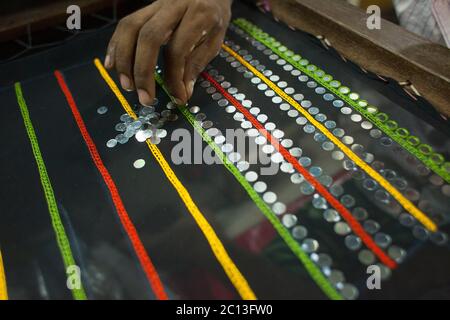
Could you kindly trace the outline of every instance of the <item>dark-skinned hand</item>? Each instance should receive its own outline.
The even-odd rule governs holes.
[[[114,68],[118,73],[122,88],[129,91],[136,90],[141,104],[150,105],[155,97],[155,88],[154,73],[159,53],[162,48],[164,52],[165,67],[163,71],[166,84],[170,92],[177,100],[178,105],[186,103],[192,95],[195,82],[200,73],[206,66],[219,52],[231,15],[231,0],[158,0],[120,20],[108,46],[105,62],[105,67],[109,69]]]

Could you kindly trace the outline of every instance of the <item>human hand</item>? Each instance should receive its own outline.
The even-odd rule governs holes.
[[[164,73],[165,82],[170,92],[176,99],[178,104],[184,104],[192,95],[195,82],[199,74],[214,57],[219,53],[231,15],[231,6],[232,0],[158,0],[153,3],[120,20],[108,46],[104,66],[109,69],[115,68],[118,73],[122,88],[129,91],[137,90],[140,103],[144,105],[150,105],[155,97],[155,89],[154,72],[161,47],[164,47],[165,68]]]

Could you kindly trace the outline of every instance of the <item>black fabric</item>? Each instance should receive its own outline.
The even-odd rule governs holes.
[[[64,268],[56,243],[37,170],[12,86],[7,86],[20,79],[62,217],[76,261],[80,265],[88,297],[92,299],[154,299],[153,294],[119,221],[107,188],[92,161],[65,99],[52,73],[56,69],[61,69],[105,165],[116,183],[124,203],[171,298],[239,298],[191,216],[145,145],[132,139],[126,144],[109,150],[105,143],[117,134],[113,128],[124,111],[91,62],[94,57],[102,57],[112,29],[104,29],[51,50],[0,66],[0,83],[6,85],[0,92],[2,126],[0,159],[1,185],[0,243],[4,261],[9,292],[11,299],[38,298],[71,299],[65,280]],[[191,195],[260,299],[279,298],[293,299],[326,298],[282,240],[267,223],[265,218],[231,174],[221,165],[187,164],[171,165]],[[332,224],[325,222],[320,211],[312,207],[310,199],[294,213],[320,245],[320,252],[329,253],[333,259],[333,267],[344,272],[347,281],[356,285],[362,298],[448,298],[450,257],[447,246],[441,247],[414,239],[409,229],[402,227],[389,209],[379,205],[372,195],[364,191],[356,178],[344,182],[345,193],[355,196],[357,205],[366,207],[371,217],[382,225],[382,230],[393,237],[393,242],[407,250],[408,256],[379,292],[366,289],[366,271],[355,253],[346,248],[342,237],[335,234]],[[405,127],[448,157],[448,126],[425,100],[413,101],[394,82],[384,83],[374,76],[362,73],[355,65],[342,61],[333,50],[327,50],[312,36],[280,25],[255,9],[235,2],[234,17],[245,17],[273,35],[384,110]],[[227,37],[247,50],[325,112],[379,160],[409,180],[411,186],[421,191],[423,199],[443,216],[442,229],[448,232],[449,200],[407,163],[407,158],[398,156],[399,145],[384,148],[357,125],[319,99],[318,95],[289,75],[231,30]],[[308,156],[330,176],[342,174],[342,163],[334,160],[290,118],[222,58],[218,57],[210,64],[266,114]],[[238,124],[200,86],[198,82],[190,105],[198,105],[218,129],[237,128]],[[261,177],[285,204],[293,203],[301,196],[298,185],[291,184],[289,174]],[[179,142],[171,140],[170,135],[178,127],[194,132],[180,114],[178,120],[165,126],[169,134],[158,146],[170,163],[172,148]],[[133,169],[133,162],[140,157],[147,162],[142,170]],[[158,89],[159,107],[164,107],[169,99]],[[138,102],[135,93],[123,93],[133,106]],[[96,112],[99,106],[108,106],[108,112],[102,116]],[[244,245],[241,235],[246,232],[247,236]]]

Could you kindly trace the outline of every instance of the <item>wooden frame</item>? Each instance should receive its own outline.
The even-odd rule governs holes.
[[[405,82],[413,84],[420,94],[433,104],[440,113],[450,117],[450,50],[438,44],[433,43],[414,34],[382,18],[381,30],[369,30],[366,25],[367,14],[358,8],[339,0],[271,0],[271,5],[274,16],[292,27],[297,28],[316,35],[322,35],[330,41],[332,46],[343,55],[367,70],[390,77],[401,83]]]

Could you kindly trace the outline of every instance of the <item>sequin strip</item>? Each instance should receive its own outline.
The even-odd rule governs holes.
[[[92,159],[95,165],[99,171],[105,183],[108,188],[117,213],[123,227],[126,232],[136,254],[145,273],[151,287],[157,299],[162,300],[167,300],[168,298],[157,272],[142,242],[134,225],[129,216],[123,203],[116,185],[110,174],[104,164],[94,142],[89,133],[70,90],[67,85],[61,72],[55,71],[54,73],[59,85],[65,96],[81,134],[87,146]]]
[[[298,93],[285,81],[281,81],[276,84],[296,100],[313,115],[318,121],[323,122],[326,128],[333,129],[332,133],[339,138],[368,163],[388,180],[411,201],[419,203],[420,201],[415,194],[417,191],[408,186],[407,180],[395,171],[387,168],[382,161],[376,160],[374,155],[368,152],[363,152],[363,146],[354,142],[352,136],[344,136],[344,129],[336,127],[336,122],[327,119],[326,114],[320,113],[320,108],[312,107],[310,100],[304,100],[303,94]],[[373,193],[373,197],[384,205],[401,207],[396,200],[393,204],[388,192],[378,186],[376,182],[369,177],[367,178],[362,170],[356,167],[352,160],[344,160],[344,153],[340,151],[334,151],[334,145],[321,133],[314,133],[314,140],[321,145],[323,150],[332,151],[331,156],[333,160],[342,161],[345,170],[353,170],[352,178],[360,184],[367,192]],[[301,82],[308,82],[308,77],[280,58],[264,45],[249,36],[237,26],[231,24],[230,29],[234,31],[254,47],[272,60],[278,57],[277,65],[283,65],[282,69],[295,77]],[[397,217],[401,224],[406,227],[411,228],[414,237],[424,241],[427,237],[437,245],[441,245],[447,241],[448,237],[444,232],[440,231],[430,233],[423,225],[416,225],[416,219],[408,213],[402,213]],[[279,76],[248,54],[247,50],[241,49],[239,45],[235,45],[232,40],[226,40],[226,44],[241,55],[273,82],[280,81]],[[380,138],[380,145],[389,149],[393,140],[383,135],[379,129],[372,129],[373,125],[368,121],[363,121],[360,126],[365,130],[370,130],[370,136],[374,139]],[[326,93],[324,87],[317,87],[315,93],[323,96],[324,101],[335,101],[332,104],[333,108],[342,108],[341,113],[347,116],[347,109],[351,112],[351,108],[343,106],[342,100],[335,100],[334,94]],[[290,110],[291,106],[283,101],[280,97],[276,96],[271,101],[276,104],[280,104],[279,108],[292,118],[297,117],[298,110]],[[244,72],[245,68],[225,51],[221,49],[220,56],[239,72]],[[268,86],[248,71],[244,73],[244,78],[252,78],[251,83],[257,85],[258,90],[265,91]],[[395,261],[400,262],[403,250],[393,245],[386,251]],[[300,126],[304,126],[303,130],[309,134],[316,130],[313,126],[307,123],[307,119],[301,116],[296,119],[296,123]],[[426,167],[418,160],[414,158],[414,162],[418,165],[418,174],[425,177],[431,170]],[[430,183],[437,186],[441,186],[445,180],[433,173],[429,178]],[[375,230],[371,227],[378,225],[373,219],[361,223],[368,232]],[[378,233],[373,236],[379,246],[384,248],[386,244],[381,240],[387,234]],[[408,156],[409,161],[412,157],[399,146],[395,148],[391,148],[391,152],[399,155],[398,151],[404,151],[399,154],[404,157]],[[367,219],[363,218],[361,208],[353,208],[353,214],[359,221]],[[356,111],[350,118],[352,122],[357,123],[363,118]],[[421,208],[441,220],[443,213],[433,212],[429,209]],[[267,97],[271,97],[276,94],[272,90],[264,92]],[[239,100],[234,87],[228,90]],[[340,201],[348,208],[344,203],[350,195],[344,195]],[[217,81],[221,82],[221,76],[211,73]],[[337,197],[337,190],[334,186],[330,192]],[[447,184],[441,188],[441,192],[446,195]],[[227,82],[221,84],[224,88],[228,88],[232,85]],[[311,84],[316,82],[310,81],[306,84],[310,88],[315,88]],[[319,177],[318,180],[323,183],[324,177]],[[306,130],[312,127],[313,131]],[[263,116],[262,120],[267,121]],[[382,246],[379,242],[383,242]]]
[[[311,277],[319,287],[330,299],[337,300],[343,299],[341,295],[337,292],[333,286],[324,276],[320,270],[309,257],[301,248],[297,241],[293,238],[289,232],[281,223],[274,213],[260,197],[253,188],[246,180],[239,171],[230,161],[208,134],[189,112],[186,106],[179,107],[182,114],[214,151],[217,156],[222,162],[229,172],[232,174],[245,190],[252,200],[270,222],[284,241],[301,262]],[[170,97],[174,101],[166,89],[160,76],[157,73],[155,77],[158,83]]]
[[[328,191],[320,182],[316,179],[292,156],[288,150],[278,143],[277,139],[273,137],[253,115],[236,99],[232,96],[218,83],[207,73],[203,71],[202,76],[207,80],[232,104],[239,110],[268,141],[270,143],[278,150],[288,162],[292,164],[295,169],[323,196],[340,214],[347,222],[356,235],[358,235],[365,244],[380,260],[384,264],[390,268],[394,268],[397,266],[396,262],[387,255],[375,242],[369,234],[365,231],[361,225],[345,207],[332,195]]]
[[[234,96],[238,100],[244,100],[240,103],[248,109],[253,116],[257,116],[255,110],[260,108],[252,108],[250,104],[245,104],[252,101],[248,100],[245,100],[245,94],[241,93],[235,88],[234,88],[230,82],[226,81],[224,77],[218,74],[216,70],[211,67],[210,71],[208,71],[209,75],[214,77],[217,82],[221,82],[220,84],[224,89],[228,89],[228,92]],[[379,241],[384,237],[387,237],[389,239],[393,239],[389,236],[381,232],[378,232],[380,228],[379,224],[375,221],[371,220],[366,220],[363,226],[367,233],[373,234],[372,237],[377,245],[382,248],[387,248],[391,241],[391,240],[386,241],[388,242],[379,243],[383,241]],[[341,235],[345,235],[337,232],[338,226],[343,224],[339,220],[335,220],[330,216],[334,216],[334,212],[338,217],[338,212],[332,209],[328,209],[328,206],[322,207],[322,205],[317,205],[318,201],[322,201],[326,203],[326,201],[323,197],[315,197],[315,195],[312,199],[312,205],[317,209],[325,209],[323,213],[324,219],[328,222],[337,222],[334,226],[335,232]],[[329,188],[330,193],[336,197],[336,198],[340,196],[336,193],[344,193],[343,187],[339,185],[339,186],[343,190],[339,191],[340,190],[336,184],[336,180],[334,187],[330,187],[334,179],[330,177],[325,175],[317,177],[313,173],[313,169],[320,167],[312,166],[314,167],[309,168],[311,174],[323,185]],[[352,234],[347,234],[346,232],[345,245],[351,250],[358,250],[361,243],[361,239]],[[222,97],[221,93],[216,92],[216,88],[212,85],[212,86],[207,86],[205,84],[211,85],[211,83],[207,80],[203,81],[199,85],[207,90],[205,91],[212,94],[212,99],[217,101],[218,105],[223,107],[225,105],[221,101],[227,99],[217,100],[220,98],[214,98],[214,95],[218,95]],[[358,258],[364,265],[373,264],[373,262],[369,263],[367,262],[372,259],[367,258],[371,256],[374,258],[372,251],[366,249],[362,249],[358,254]],[[403,252],[404,250],[399,247],[395,245],[391,245],[387,250],[388,255],[398,263],[402,261],[395,252]],[[294,157],[298,157],[300,155],[291,152],[297,149],[301,149],[297,147],[293,147],[293,142],[289,139],[281,139],[281,145],[287,149],[289,149],[289,151]],[[247,133],[250,137],[250,130],[255,130],[259,132],[256,128],[250,129],[245,123],[252,125],[251,121],[244,121],[244,116],[242,113],[238,112],[234,114],[238,114],[242,116],[242,118],[237,118],[233,116],[234,120],[241,123],[241,126],[243,129],[248,128]],[[311,159],[303,157],[299,159],[300,164],[305,168],[311,166]],[[351,196],[347,194],[342,196],[340,202],[349,210],[350,206],[348,206],[348,200]],[[352,215],[358,220],[362,219],[361,218],[361,211],[357,210],[358,207],[354,208]],[[283,170],[283,166],[286,164],[289,164],[293,172],[295,171],[294,167],[290,162],[284,162],[280,167],[281,171],[288,173],[289,170]],[[390,271],[386,265],[380,263],[379,265],[383,270],[382,272],[385,274],[390,274]],[[261,120],[257,119],[260,123],[268,121],[267,120],[266,116],[258,111],[258,117],[263,116]],[[348,244],[354,240],[360,243],[357,247],[353,248]],[[273,130],[273,137],[278,138],[275,134],[277,130],[283,132],[278,129],[268,129],[266,125],[266,130],[271,131]],[[296,173],[290,177],[293,184],[297,183],[291,178],[295,175],[305,178],[300,173]],[[309,159],[309,163],[304,165],[301,159]],[[302,182],[307,184],[312,188],[312,192],[314,192],[314,188],[306,181]],[[274,153],[273,155],[278,155],[282,158],[282,153]],[[283,219],[284,219],[291,214],[283,215]],[[348,229],[351,230],[349,226],[345,223]],[[231,103],[232,109],[236,109]],[[421,226],[425,232],[429,232],[426,230]],[[275,123],[269,122],[267,124],[273,124]],[[270,146],[275,150],[275,146],[274,148],[271,144]],[[256,142],[257,138],[255,138],[255,143],[260,144]],[[225,110],[227,112],[228,107],[226,107]],[[330,180],[329,182],[327,178],[324,177],[328,177]],[[213,91],[207,89],[215,89]],[[259,137],[263,137],[260,133]],[[293,210],[288,210],[286,211],[290,212]],[[366,258],[363,262],[363,258]],[[232,111],[232,113],[236,111]],[[264,146],[263,151],[264,153]],[[284,131],[283,134],[284,137]]]
[[[7,286],[5,273],[4,268],[2,254],[0,250],[0,300],[8,300]]]
[[[37,138],[22,91],[21,85],[17,82],[15,85],[15,92],[25,126],[39,173],[42,186],[45,196],[52,224],[54,230],[58,245],[66,270],[70,266],[76,265],[71,249],[70,244],[60,217],[52,186],[47,171],[39,146]],[[83,286],[78,289],[71,289],[74,299],[79,300],[83,300],[87,299]]]
[[[152,144],[149,140],[146,140],[148,147],[164,172],[167,178],[173,186],[205,236],[214,254],[232,283],[242,298],[246,300],[256,300],[256,296],[250,287],[248,283],[228,254],[222,243],[211,226],[195,204],[187,190],[182,184],[175,174],[157,146]],[[137,119],[136,115],[125,98],[121,93],[119,89],[107,72],[99,60],[95,58],[94,62],[98,70],[105,81],[116,96],[125,110],[132,118]]]
[[[260,78],[264,82],[283,99],[296,109],[313,125],[318,129],[332,142],[342,150],[347,156],[376,181],[387,191],[409,212],[421,223],[428,229],[433,232],[437,230],[436,224],[429,218],[410,201],[407,199],[397,190],[382,176],[368,165],[338,139],[325,127],[313,117],[298,103],[292,98],[281,90],[278,86],[271,81],[233,50],[224,44],[223,43],[222,48],[235,58],[250,71]]]
[[[397,122],[391,120],[387,114],[379,111],[375,106],[368,106],[367,101],[359,99],[359,94],[350,91],[350,89],[328,75],[314,65],[310,64],[308,60],[302,59],[300,55],[295,54],[286,47],[281,45],[277,40],[271,37],[260,29],[244,19],[237,19],[233,22],[251,36],[269,48],[278,55],[325,87],[343,100],[355,109],[387,135],[398,143],[404,148],[437,174],[443,178],[448,183],[450,183],[450,162],[445,162],[444,155],[434,152],[431,146],[421,143],[419,138],[410,134],[409,130],[398,126]]]
[[[344,136],[344,129],[336,127],[336,122],[329,120],[324,123],[328,129],[333,129],[332,133],[341,139],[345,144],[352,144],[351,148],[355,153],[360,154],[362,158],[387,179],[400,191],[407,194],[412,189],[407,189],[408,183],[405,179],[394,171],[383,166],[380,168],[380,161],[376,160],[373,154],[366,152],[362,153],[363,146],[353,141],[352,136]],[[374,192],[375,198],[385,196],[389,197],[388,193],[383,189],[379,189],[375,181],[370,178],[366,178],[362,170],[358,169],[358,170],[353,171],[352,177],[359,181],[365,190],[369,190],[368,186],[373,183],[374,187],[370,188],[370,192]],[[260,42],[253,40],[243,31],[236,26],[232,25],[230,28],[240,35],[253,46],[255,46],[261,52],[261,47],[266,48],[265,46],[260,44]],[[328,141],[321,141],[322,136],[325,140],[325,135],[316,133],[314,136],[314,140],[319,143],[322,143],[321,148],[327,151],[332,151],[335,145]],[[316,107],[308,108],[308,112],[315,116],[316,120],[322,122],[326,119],[326,115],[320,113],[320,109]],[[290,117],[295,117],[298,112],[297,110],[288,110],[284,105],[290,108],[289,104],[280,104],[280,110],[287,111],[287,115]],[[312,125],[307,124],[306,118],[298,117],[296,121],[300,126],[304,125],[303,130],[308,133],[312,133],[305,129]],[[340,160],[344,159],[344,154],[340,151],[333,151],[331,156],[335,160],[341,161]],[[372,138],[377,139],[383,136],[379,129],[372,129],[370,135]],[[298,100],[297,96],[304,96],[301,94],[295,94],[295,90],[289,86],[288,88],[284,89],[286,93],[293,95],[294,99]],[[389,140],[391,144],[393,142],[389,137],[384,137],[380,139],[380,144],[385,147],[389,147]],[[374,126],[368,121],[361,122],[361,127],[366,130],[370,129]],[[332,100],[325,97],[328,95],[334,96],[330,94],[325,94],[325,92],[319,92],[316,90],[320,88],[325,91],[324,87],[319,87],[315,90],[318,95],[324,94],[323,99],[330,102]],[[302,73],[296,69],[294,71],[292,65],[285,65],[282,69],[288,72],[285,67],[290,66],[292,76],[294,72],[296,72],[296,76]],[[350,118],[353,122],[357,123],[356,119],[362,119],[361,115],[354,113]],[[302,100],[301,105],[305,108],[310,107],[310,100]],[[305,75],[301,75],[298,80],[305,83],[309,78]],[[346,170],[350,170],[353,168],[346,167],[350,162],[350,160],[344,160],[343,165]],[[272,74],[271,70],[264,69],[264,74],[269,70],[271,74],[269,79],[273,81],[272,77],[279,77],[275,74]],[[278,86],[283,88],[289,84],[284,81],[278,83]],[[226,41],[226,44],[236,50],[232,41]],[[225,54],[229,56],[228,52],[222,51],[220,55],[222,58],[226,58]],[[333,105],[334,109],[339,106],[334,103],[342,102],[342,100],[334,100]],[[347,115],[344,109],[352,110],[348,107],[343,107],[340,113]],[[256,69],[263,71],[261,68],[266,66],[258,64]],[[371,133],[373,132],[379,132],[379,137]],[[282,99],[278,97],[273,98],[282,101]],[[413,201],[410,196],[405,196]],[[321,139],[315,139],[320,135]],[[425,169],[431,171],[421,164]],[[361,179],[357,177],[361,174]],[[439,176],[435,175],[437,177],[443,181]],[[404,214],[409,216],[409,212]],[[417,228],[424,228],[421,224],[421,226]],[[391,152],[396,152],[398,151],[391,150]],[[237,52],[243,55],[241,51]],[[438,232],[432,233],[437,235]],[[266,50],[263,54],[267,54]],[[366,127],[370,124],[370,128]],[[428,233],[428,229],[424,231]],[[266,49],[269,50],[272,54],[272,50]],[[233,62],[230,63],[233,67]],[[304,77],[308,78],[305,81]],[[308,81],[308,88],[310,86]],[[395,174],[394,179],[392,176]],[[255,79],[261,80],[255,77]],[[258,46],[255,42],[259,44]],[[323,118],[318,118],[323,116]],[[415,220],[412,216],[411,218]],[[286,61],[281,59],[279,60]]]

